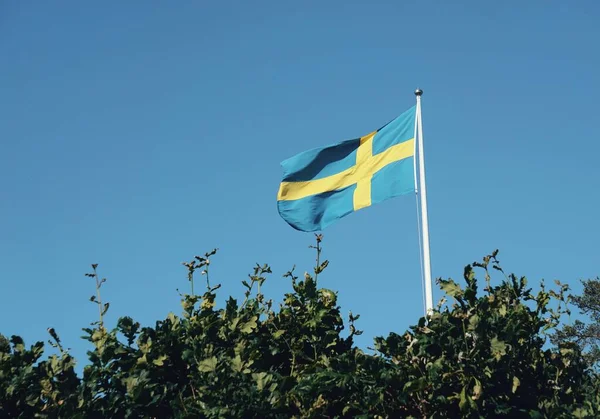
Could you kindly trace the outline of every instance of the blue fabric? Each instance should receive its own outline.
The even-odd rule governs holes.
[[[371,183],[371,193],[372,205],[391,198],[415,192],[414,177],[414,157],[410,157],[390,164],[383,168],[373,175]]]
[[[313,180],[333,175],[354,166],[356,161],[356,150],[360,144],[360,139],[355,139],[351,140],[347,140],[337,144],[325,147],[308,150],[286,160],[281,163],[284,172],[283,181],[304,181]]]
[[[338,190],[322,192],[323,188],[315,186],[308,191],[314,195],[302,196],[306,188],[300,189],[295,182],[307,182],[327,178],[345,171],[356,166],[357,150],[360,145],[360,139],[345,141],[332,145],[303,152],[286,160],[281,163],[284,172],[278,200],[278,211],[282,218],[290,225],[297,230],[309,232],[322,230],[339,219],[355,211],[354,204],[354,194],[356,183]],[[371,177],[371,205],[390,198],[414,192],[414,149],[408,150],[411,155],[372,170],[378,170]],[[378,130],[373,139],[370,155],[379,154],[396,145],[413,139],[416,106],[413,106]],[[354,171],[345,173],[346,185],[353,181]],[[295,195],[289,194],[290,187],[299,192]]]
[[[408,140],[414,137],[414,125],[416,109],[416,105],[415,105],[387,124],[383,127],[379,129],[377,134],[374,139],[373,146],[373,154],[378,154],[391,146]]]
[[[289,201],[278,201],[278,210],[281,217],[285,220],[294,228],[301,231],[309,232],[322,230],[337,220],[349,214],[354,211],[353,204],[353,195],[357,185],[353,185],[346,188],[311,196],[297,200]]]

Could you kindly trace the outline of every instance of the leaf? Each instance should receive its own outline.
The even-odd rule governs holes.
[[[463,292],[461,288],[457,283],[452,280],[440,280],[441,288],[446,294],[452,297],[454,297],[461,296]]]
[[[241,333],[251,333],[257,326],[257,321],[258,317],[257,316],[253,316],[246,322],[241,324],[240,329]]]
[[[277,339],[282,336],[285,332],[285,330],[280,330],[276,331],[273,335],[274,338]]]
[[[468,403],[466,393],[466,387],[467,386],[463,387],[461,392],[460,395],[459,407],[461,411],[462,411],[466,410]]]
[[[412,381],[407,382],[403,387],[403,391],[410,393],[414,392],[419,391],[427,387],[428,383],[425,377],[420,377]]]
[[[187,349],[182,352],[181,357],[182,360],[188,363],[192,362],[192,361],[194,358],[193,351]]]
[[[329,262],[330,261],[326,260],[324,262],[319,265],[319,266],[314,269],[315,274],[318,274],[324,271],[324,269],[328,266]]]
[[[175,314],[171,312],[170,312],[167,317],[167,318],[172,325],[174,330],[177,324],[178,326],[179,320]]]
[[[515,376],[514,375],[513,380],[512,393],[515,393],[517,389],[520,385],[520,380]]]
[[[164,365],[164,361],[168,358],[167,357],[166,355],[162,355],[157,358],[158,359],[153,360],[153,364],[158,366],[162,366]]]
[[[103,338],[104,334],[104,331],[100,329],[95,329],[91,337],[92,341],[95,342]]]
[[[502,341],[498,340],[495,336],[491,341],[490,345],[491,347],[492,355],[498,360],[504,355],[506,354],[506,349],[507,345]]]
[[[241,281],[244,286],[249,289],[251,288],[247,281],[245,280],[243,280]]]
[[[472,400],[478,400],[480,397],[482,393],[482,389],[481,382],[477,379],[475,377],[475,386],[473,387],[473,391]]]
[[[257,387],[259,391],[262,391],[265,387],[271,380],[272,378],[273,377],[265,372],[261,372],[259,373],[253,373],[252,376],[255,381],[256,381]]]
[[[215,370],[217,366],[218,361],[216,357],[212,355],[212,357],[205,359],[198,364],[198,370],[202,372],[211,372]]]
[[[129,377],[124,380],[126,385],[127,391],[129,394],[133,393],[134,388],[138,385],[138,379],[135,377]],[[83,402],[86,399],[82,399]]]
[[[237,326],[239,323],[240,319],[241,318],[237,317],[233,319],[232,318],[230,325],[229,324],[229,329],[233,331]]]
[[[564,356],[571,355],[575,352],[574,351],[572,348],[565,347],[561,347],[559,350],[560,354]]]
[[[479,324],[480,318],[476,313],[469,318],[469,325],[468,329],[471,330],[475,330]]]
[[[56,340],[56,342],[60,344],[61,341],[56,332],[54,328],[48,328],[47,330],[50,335]]]
[[[231,361],[231,365],[233,370],[237,372],[241,372],[243,370],[244,364],[239,354],[238,353]]]
[[[45,394],[49,394],[50,393],[52,389],[52,385],[50,381],[47,379],[43,379],[39,381],[41,382],[40,383],[42,390]]]
[[[208,310],[212,309],[215,305],[215,294],[205,294],[202,301],[201,305],[201,309],[204,310]]]

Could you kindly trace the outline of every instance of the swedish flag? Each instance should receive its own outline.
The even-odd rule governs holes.
[[[284,173],[283,179],[280,185],[277,200],[279,213],[286,222],[296,229],[302,231],[315,231],[322,230],[339,219],[353,212],[390,198],[415,192],[414,164],[415,146],[415,105],[402,114],[379,129],[357,139],[349,140],[325,147],[313,149],[299,154],[286,160],[281,163]]]

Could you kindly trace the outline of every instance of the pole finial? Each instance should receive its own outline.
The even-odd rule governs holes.
[[[423,90],[419,88],[417,88],[414,93],[415,93],[416,96],[421,96],[423,94]]]

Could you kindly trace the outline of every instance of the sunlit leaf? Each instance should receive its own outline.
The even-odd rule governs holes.
[[[202,372],[211,372],[215,370],[217,366],[218,361],[216,357],[212,355],[212,357],[202,360],[198,365],[198,370]]]

